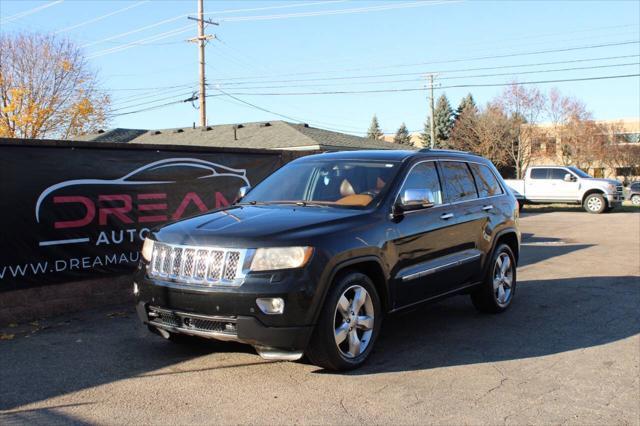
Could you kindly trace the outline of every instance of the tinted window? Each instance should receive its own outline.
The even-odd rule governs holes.
[[[631,184],[631,189],[636,190],[640,190],[640,183],[633,183],[635,184]]]
[[[466,163],[458,162],[448,162],[441,162],[442,172],[442,179],[447,202],[452,202],[463,201],[477,198],[477,194],[473,178]]]
[[[536,168],[531,170],[530,178],[533,179],[548,179],[548,173],[549,169],[543,168]]]
[[[549,179],[556,179],[563,180],[565,175],[565,174],[570,173],[564,169],[550,169],[550,174]]]
[[[473,173],[480,197],[488,197],[500,194],[502,194],[502,190],[496,177],[488,166],[472,163],[469,165]]]
[[[405,190],[410,189],[426,189],[430,191],[432,195],[431,201],[435,204],[442,204],[443,199],[437,172],[436,169],[435,162],[424,162],[422,163],[418,163],[409,173],[399,193],[401,197]]]

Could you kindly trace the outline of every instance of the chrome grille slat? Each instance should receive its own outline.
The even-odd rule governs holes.
[[[237,286],[242,284],[245,274],[243,267],[246,257],[247,249],[212,248],[170,244],[155,242],[149,269],[149,275],[171,281],[197,286]]]

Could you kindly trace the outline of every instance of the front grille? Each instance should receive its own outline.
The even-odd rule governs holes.
[[[149,276],[167,280],[201,286],[224,285],[240,285],[245,275],[243,268],[247,250],[239,249],[209,248],[173,245],[155,242],[152,257],[149,268]]]
[[[232,335],[236,334],[236,317],[211,317],[181,312],[176,312],[156,307],[150,306],[148,314],[150,319],[150,323],[159,326],[166,326],[181,329],[201,332],[222,333]]]
[[[622,195],[623,193],[623,187],[624,186],[620,185],[616,187],[616,190],[618,194]]]

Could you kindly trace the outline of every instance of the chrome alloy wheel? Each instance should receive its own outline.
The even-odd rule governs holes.
[[[508,305],[511,299],[513,282],[513,264],[509,255],[505,251],[497,257],[494,267],[493,276],[493,288],[497,304],[501,307],[504,307]]]
[[[596,212],[601,210],[603,206],[603,202],[601,198],[597,197],[592,197],[588,199],[587,204],[587,208],[591,211],[592,211]]]
[[[632,204],[636,206],[640,206],[640,195],[635,195],[631,197],[631,200]]]
[[[357,285],[353,285],[345,290],[339,299],[335,310],[334,319],[334,335],[336,344],[341,354],[346,358],[354,358],[364,352],[368,346],[372,336],[374,325],[374,309],[371,297],[364,287]]]

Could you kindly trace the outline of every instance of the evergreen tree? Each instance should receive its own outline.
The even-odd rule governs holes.
[[[430,133],[430,118],[427,116],[424,123],[423,131],[419,136],[423,146],[427,148],[430,147],[430,139],[431,141]]]
[[[445,94],[444,94],[439,97],[434,112],[434,124],[435,130],[436,146],[441,147],[447,147],[447,141],[450,136],[454,121],[454,113],[448,100]]]
[[[470,93],[462,99],[455,113],[455,120],[457,121],[463,111],[467,110],[477,114],[478,113],[478,109],[474,99],[471,93]]]
[[[439,98],[435,107],[434,114],[435,139],[434,148],[444,148],[448,147],[448,141],[453,127],[455,115],[447,98],[444,94]],[[430,143],[431,139],[430,134],[430,117],[427,117],[425,121],[423,134],[421,133],[420,137],[425,147],[430,147]]]
[[[383,139],[383,133],[381,129],[380,128],[378,120],[376,115],[374,113],[371,123],[367,132],[367,137],[371,139]]]
[[[413,146],[409,132],[404,122],[403,122],[397,131],[394,137],[393,142],[397,144]]]

